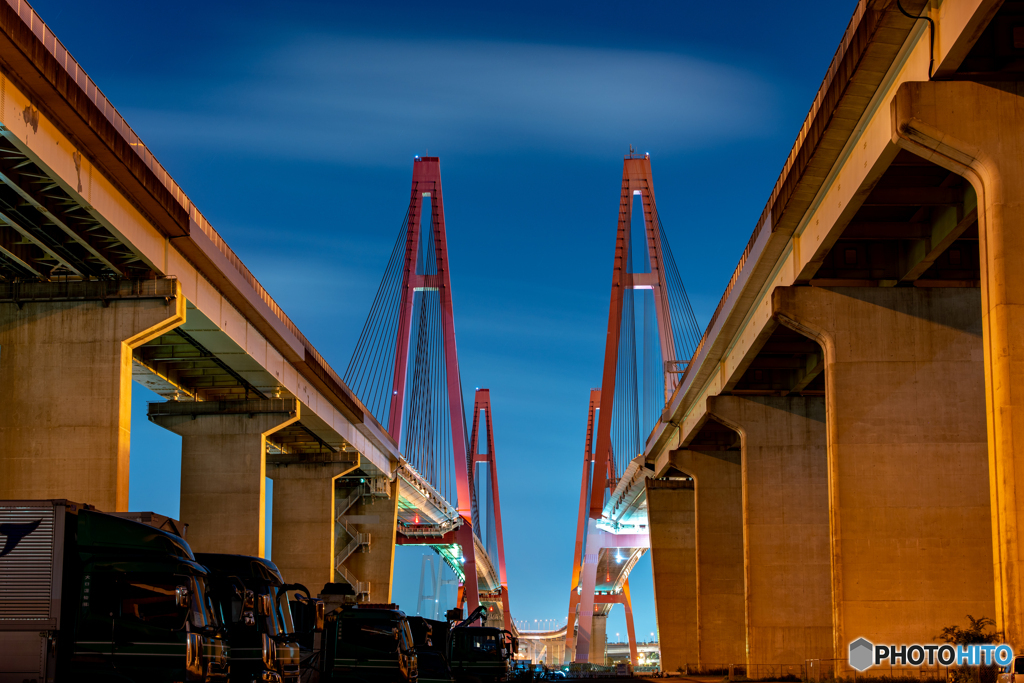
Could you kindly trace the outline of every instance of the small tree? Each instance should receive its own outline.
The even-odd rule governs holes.
[[[997,631],[985,632],[987,628],[996,626],[994,620],[984,616],[976,619],[971,615],[967,615],[969,627],[961,630],[958,625],[947,626],[943,628],[937,639],[949,644],[958,645],[992,644],[1002,642],[1003,634]],[[992,666],[980,666],[975,669],[966,665],[955,667],[951,677],[951,683],[993,683],[996,678],[998,667]]]
[[[955,645],[990,644],[1001,642],[1003,633],[995,631],[988,633],[984,632],[987,628],[996,626],[994,620],[984,616],[976,619],[971,615],[966,615],[970,625],[967,629],[962,629],[955,625],[944,627],[938,637],[943,642]]]

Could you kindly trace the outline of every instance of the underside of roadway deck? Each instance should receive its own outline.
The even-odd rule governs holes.
[[[0,456],[0,497],[70,498],[115,511],[127,508],[131,380],[137,381],[179,407],[151,409],[152,419],[186,429],[163,413],[176,412],[202,424],[194,452],[210,476],[227,477],[245,461],[246,506],[262,510],[262,474],[277,479],[275,548],[287,548],[290,538],[297,546],[280,554],[284,576],[317,587],[337,577],[335,540],[342,543],[333,506],[339,492],[352,481],[372,487],[360,504],[369,505],[388,480],[392,521],[381,526],[366,514],[349,526],[356,535],[374,524],[374,537],[359,552],[392,556],[395,534],[410,526],[441,536],[458,523],[454,508],[403,460],[394,442],[212,227],[30,7],[0,2],[0,332],[5,348],[0,374],[5,391],[0,393],[0,441],[19,445]],[[183,477],[183,499],[196,496],[192,522],[198,550],[259,552],[263,536],[255,518],[226,543],[207,548],[199,527],[215,528],[239,509],[204,491],[203,477]],[[257,429],[249,442],[230,417],[248,406],[253,416],[274,402],[287,402],[289,417]],[[373,571],[374,599],[390,598],[390,559]],[[2,401],[19,402],[18,386],[36,395],[32,421]],[[228,434],[236,434],[231,458],[217,456],[210,438],[223,445]],[[53,434],[43,440],[43,425]]]

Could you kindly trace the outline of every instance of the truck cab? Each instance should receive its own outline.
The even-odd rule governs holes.
[[[23,628],[0,630],[0,680],[151,681],[157,682],[208,681],[227,676],[227,650],[207,594],[207,569],[197,563],[187,543],[176,535],[63,500],[0,501],[0,534],[4,535],[0,571],[6,583],[0,587],[0,612],[17,617]]]
[[[257,557],[224,554],[198,553],[195,559],[210,571],[210,591],[217,616],[226,624],[230,651],[231,672],[230,679],[233,683],[250,683],[254,681],[298,683],[300,675],[300,649],[284,582],[278,569],[271,561]]]
[[[334,610],[326,615],[321,647],[319,672],[321,683],[331,683],[356,681],[364,683],[418,683],[418,657],[408,619],[394,604],[379,605],[365,604],[347,605]]]
[[[451,629],[448,639],[448,661],[456,683],[497,683],[510,680],[512,676],[514,665],[515,640],[509,631],[491,627],[456,627]]]
[[[449,627],[447,622],[427,619],[419,616],[412,616],[408,618],[418,658],[418,683],[453,683],[454,679],[446,658],[445,647]]]

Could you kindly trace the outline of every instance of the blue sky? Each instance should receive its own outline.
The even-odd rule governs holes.
[[[660,0],[639,4],[524,0],[516,3],[308,2],[139,3],[126,0],[36,0],[34,6],[203,212],[338,372],[344,371],[405,213],[413,154],[441,156],[460,361],[465,385],[491,388],[513,614],[517,619],[565,619],[588,394],[600,378],[622,163],[629,145],[651,153],[658,207],[700,324],[708,321],[763,207],[855,6],[852,0],[712,3]],[[145,421],[145,390],[134,388],[131,506],[177,515],[180,440]],[[645,557],[632,576],[638,632],[643,637],[656,629],[649,562]],[[395,598],[414,613],[421,552],[402,548],[397,558]],[[625,634],[620,610],[609,622],[608,632]]]

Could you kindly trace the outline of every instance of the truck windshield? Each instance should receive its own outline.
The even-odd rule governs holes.
[[[291,634],[295,633],[295,629],[288,596],[286,591],[281,591],[280,588],[275,586],[270,589],[272,598],[275,605],[275,619],[280,626],[279,633]]]
[[[403,619],[402,623],[404,638],[404,650],[412,650],[415,643],[409,622]]]
[[[492,633],[460,633],[458,644],[461,650],[471,653],[476,653],[482,655],[498,655],[501,651],[501,645],[497,635]]]
[[[121,617],[132,618],[155,627],[177,630],[183,628],[188,615],[186,610],[176,605],[176,587],[183,585],[191,590],[193,586],[188,577],[149,577],[142,575],[129,575],[124,582],[121,593]]]
[[[348,645],[353,645],[380,651],[394,652],[398,647],[398,642],[395,637],[394,629],[399,624],[389,620],[375,620],[351,619],[345,621],[339,632],[339,639]]]

